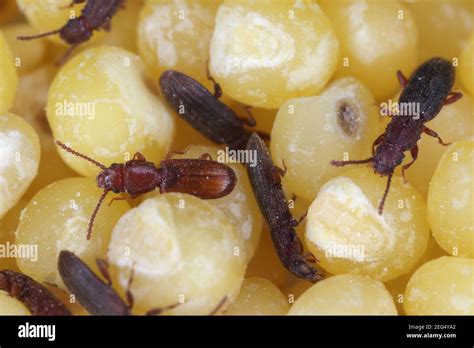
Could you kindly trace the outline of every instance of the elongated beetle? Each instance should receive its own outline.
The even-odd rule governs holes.
[[[59,34],[62,39],[71,46],[62,59],[61,62],[65,61],[72,51],[80,44],[89,40],[95,30],[103,29],[104,30],[110,30],[110,22],[112,18],[116,13],[118,9],[123,7],[125,0],[72,0],[71,5],[87,2],[86,3],[79,17],[70,19],[68,21],[62,28],[41,34],[30,36],[20,36],[16,39],[23,40],[30,40],[52,35]]]
[[[130,291],[130,286],[133,279],[133,275],[130,277],[128,287],[126,291],[127,302],[126,304],[111,286],[112,283],[107,268],[107,263],[103,260],[97,260],[97,264],[102,276],[106,279],[108,283],[106,283],[101,279],[78,257],[74,253],[64,250],[60,252],[58,260],[58,269],[61,277],[68,290],[77,297],[78,302],[90,313],[94,315],[131,315],[131,309],[133,306],[133,297]],[[155,315],[160,314],[163,310],[173,308],[179,305],[179,303],[160,309],[153,309],[146,314],[151,315]]]
[[[124,163],[113,164],[108,168],[102,164],[86,156],[75,151],[58,140],[56,144],[66,151],[90,162],[102,169],[96,178],[98,187],[105,189],[92,215],[88,229],[87,240],[91,236],[93,224],[97,213],[108,192],[121,193],[127,193],[133,198],[145,193],[153,191],[158,187],[161,193],[170,192],[177,192],[190,194],[203,199],[217,199],[230,194],[236,185],[237,179],[233,169],[226,165],[206,158],[210,158],[209,154],[203,154],[200,159],[171,159],[169,154],[166,159],[161,162],[160,167],[156,167],[154,163],[147,162],[143,155],[137,152],[132,159]],[[115,198],[111,201],[123,199]]]
[[[221,96],[222,92],[218,84],[209,76],[214,83],[215,92],[214,95],[205,88],[202,84],[190,77],[182,73],[172,70],[168,70],[163,73],[160,78],[160,84],[162,92],[168,102],[181,117],[197,130],[216,144],[227,144],[230,149],[244,149],[251,134],[244,126],[255,126],[255,121],[251,115],[246,119],[242,119],[230,108],[218,99]]]
[[[256,151],[257,165],[253,167],[247,164],[248,174],[258,203],[261,211],[270,228],[272,239],[277,253],[284,267],[298,277],[313,282],[319,281],[322,277],[314,267],[309,263],[314,261],[314,257],[309,253],[303,254],[303,246],[294,229],[298,225],[298,221],[294,219],[288,207],[288,204],[282,189],[280,177],[284,175],[284,171],[274,165],[271,159],[268,149],[262,139],[255,132],[250,138],[246,147],[247,151]]]
[[[64,316],[71,315],[71,311],[52,294],[47,288],[31,278],[21,273],[10,270],[0,270],[0,289],[6,292],[11,296],[19,300],[28,308],[32,315],[59,315]]]
[[[107,283],[102,280],[78,257],[74,253],[64,250],[60,252],[58,260],[58,269],[64,283],[71,293],[75,295],[81,305],[93,315],[131,315],[131,310],[133,306],[133,296],[130,289],[133,279],[133,270],[128,282],[126,293],[127,303],[123,300],[111,286],[112,282],[108,270],[108,265],[105,260],[97,259],[97,265],[103,277],[106,279]],[[160,315],[163,311],[175,308],[181,304],[180,302],[161,308],[156,308],[148,311],[145,315]],[[228,299],[226,295],[210,314],[212,315],[218,312]]]
[[[441,58],[432,58],[424,63],[414,72],[409,80],[404,77],[401,71],[397,71],[397,77],[404,88],[398,101],[399,105],[410,103],[419,104],[420,116],[410,115],[402,116],[394,115],[386,128],[384,133],[375,140],[372,147],[372,157],[363,160],[331,161],[332,166],[341,166],[370,163],[373,167],[375,173],[384,176],[388,176],[386,187],[377,211],[382,214],[384,205],[395,168],[402,163],[405,156],[404,152],[410,150],[412,161],[402,166],[402,175],[414,163],[418,155],[417,143],[423,133],[438,139],[439,143],[446,146],[438,134],[424,125],[438,114],[443,106],[454,102],[461,98],[462,94],[458,92],[451,92],[455,77],[455,72],[451,63]]]

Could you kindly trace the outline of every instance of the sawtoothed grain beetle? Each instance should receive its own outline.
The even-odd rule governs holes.
[[[378,208],[378,213],[382,214],[384,205],[390,186],[391,181],[395,168],[401,164],[405,156],[404,152],[410,151],[413,160],[402,166],[402,175],[414,163],[418,155],[417,143],[423,133],[438,139],[439,143],[446,146],[438,134],[424,124],[433,119],[439,113],[443,106],[453,103],[463,96],[458,92],[451,92],[455,77],[454,67],[450,62],[441,58],[432,58],[418,67],[408,81],[400,71],[396,72],[403,89],[397,105],[404,105],[415,104],[419,111],[419,115],[393,115],[383,134],[374,141],[372,149],[372,157],[363,160],[331,161],[332,165],[339,167],[356,164],[370,164],[377,174],[388,177],[387,184]]]

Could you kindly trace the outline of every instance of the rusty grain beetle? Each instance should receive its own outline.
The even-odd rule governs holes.
[[[159,188],[160,193],[171,192],[186,193],[204,199],[218,199],[231,193],[237,183],[237,178],[233,169],[224,164],[211,160],[209,154],[204,154],[198,159],[174,159],[170,158],[173,153],[183,153],[181,152],[170,152],[157,168],[153,162],[147,162],[142,154],[136,153],[132,160],[119,164],[115,163],[108,167],[82,154],[77,152],[58,140],[57,145],[66,151],[90,162],[102,169],[96,178],[98,187],[105,189],[91,217],[88,229],[87,240],[91,236],[93,224],[98,211],[108,192],[121,193],[127,193],[133,198]],[[113,200],[120,200],[123,198],[116,198]]]

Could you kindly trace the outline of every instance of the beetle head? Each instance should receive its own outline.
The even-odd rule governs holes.
[[[402,163],[404,155],[399,146],[390,144],[383,144],[377,147],[376,153],[374,157],[373,163],[374,171],[379,174],[385,176],[390,174],[394,172],[395,167]]]
[[[288,265],[288,269],[295,275],[302,279],[307,280],[311,282],[316,282],[322,278],[316,269],[306,260],[300,255],[296,255],[292,257]]]
[[[67,22],[65,26],[61,29],[60,34],[61,38],[68,43],[72,45],[78,44],[89,40],[92,35],[92,31],[86,26],[84,21],[80,19],[72,19]]]
[[[120,164],[114,164],[108,168],[102,171],[97,177],[97,181],[98,187],[106,189],[112,191],[116,193],[122,192],[121,188],[122,186],[122,177],[120,169]]]

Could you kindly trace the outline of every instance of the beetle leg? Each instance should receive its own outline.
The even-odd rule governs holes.
[[[111,22],[109,21],[105,23],[101,26],[101,29],[108,32],[111,30]]]
[[[397,77],[400,84],[404,89],[406,87],[409,81],[408,80],[400,70],[398,70],[397,73]]]
[[[375,147],[381,143],[385,138],[385,134],[384,133],[380,135],[374,142],[372,146],[372,156],[374,156],[375,152]]]
[[[133,295],[131,291],[131,285],[133,281],[134,277],[134,267],[133,265],[130,274],[130,276],[128,282],[126,292],[126,296],[129,309],[131,309],[132,308],[134,304],[134,300]]]
[[[256,125],[256,121],[251,111],[252,107],[245,104],[244,109],[247,114],[247,116],[246,118],[242,118],[242,120],[244,123],[246,125],[250,127],[255,127]]]
[[[453,103],[460,99],[463,95],[461,92],[450,92],[449,95],[444,102],[443,106],[444,105],[448,105]]]
[[[145,156],[140,153],[141,152],[136,152],[133,157],[133,160],[139,161],[146,162]]]
[[[170,159],[175,155],[185,155],[187,152],[189,148],[189,147],[184,150],[185,151],[179,150],[177,150],[169,151],[165,158],[165,160],[169,160]]]
[[[296,227],[300,225],[303,220],[307,217],[308,212],[306,211],[298,220],[294,219],[293,218],[291,225],[292,223],[292,227]]]
[[[56,64],[58,66],[62,66],[67,59],[68,59],[72,52],[78,45],[79,44],[74,44],[73,46],[72,44],[63,56]]]
[[[228,296],[226,295],[221,300],[213,310],[214,311],[211,311],[209,315],[215,315],[225,304],[228,300]]]
[[[406,170],[416,161],[418,154],[418,147],[416,144],[410,151],[412,157],[412,161],[402,166],[402,175],[404,179],[405,184],[407,181],[405,177],[405,170]]]
[[[424,125],[422,131],[426,134],[433,137],[437,138],[439,143],[442,145],[447,146],[448,146],[452,143],[444,143],[440,136],[434,131],[431,129],[425,126]]]
[[[105,259],[97,259],[96,262],[96,264],[100,272],[103,277],[108,283],[109,286],[113,285],[112,284],[112,282],[109,271],[108,272],[109,265],[107,260]]]
[[[120,197],[116,197],[112,198],[108,204],[108,206],[111,206],[114,201],[118,201],[127,200],[126,198]]]
[[[59,8],[62,9],[66,9],[71,8],[75,5],[78,4],[83,3],[87,0],[72,0],[70,4],[66,6]]]
[[[302,254],[302,257],[308,262],[313,263],[317,263],[319,260],[310,252],[306,252]]]
[[[209,66],[209,64],[207,64],[206,67],[207,78],[213,83],[214,87],[214,97],[218,99],[222,96],[222,89],[218,83],[215,80],[210,73]]]
[[[284,160],[282,158],[282,162],[283,170],[281,168],[275,167],[278,168],[279,175],[282,177],[284,177],[285,176],[287,171],[287,167]]]
[[[148,311],[146,313],[147,316],[151,316],[158,315],[165,310],[173,309],[174,308],[182,304],[182,303],[179,302],[162,308],[155,308]]]
[[[271,138],[270,134],[269,134],[265,132],[260,131],[256,131],[256,132],[264,141],[268,143],[269,142]]]
[[[212,160],[212,156],[208,153],[204,153],[198,157],[200,158],[198,159],[203,160]]]

